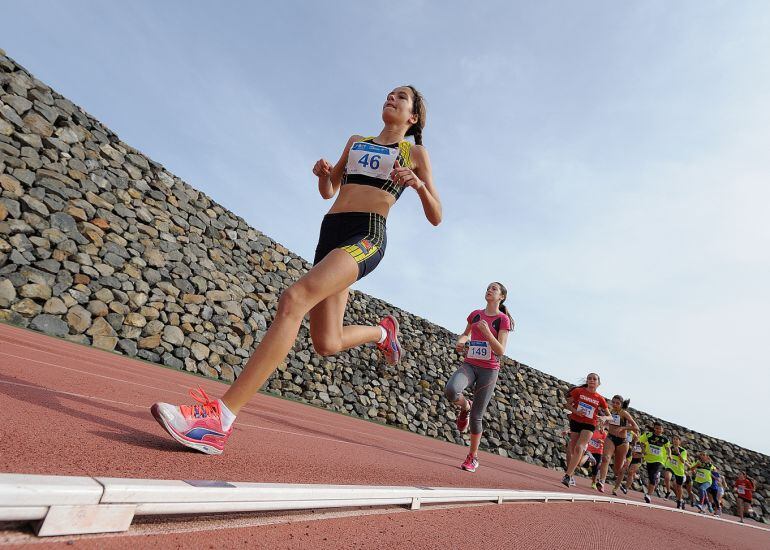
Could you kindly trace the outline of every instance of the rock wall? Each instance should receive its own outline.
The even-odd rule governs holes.
[[[2,53],[0,64],[0,320],[62,338],[227,381],[238,376],[255,344],[259,342],[274,312],[280,292],[310,268],[308,263],[219,205],[125,143],[101,123],[38,80]],[[444,386],[460,359],[452,347],[456,334],[368,295],[353,291],[345,319],[349,323],[373,324],[385,313],[394,312],[400,318],[407,357],[395,368],[380,361],[373,347],[362,347],[330,357],[315,355],[304,323],[295,347],[267,384],[265,391],[448,441],[463,442],[454,425],[455,413],[442,396]],[[482,447],[502,455],[549,467],[559,467],[563,460],[565,415],[559,404],[569,384],[505,357],[497,389],[487,412]],[[770,457],[666,422],[668,433],[681,433],[690,451],[706,449],[732,482],[736,469],[745,468],[762,486],[757,496],[767,514],[770,494]],[[655,419],[641,411],[633,411],[641,424],[648,425]]]

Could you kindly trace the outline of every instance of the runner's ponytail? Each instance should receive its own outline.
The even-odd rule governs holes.
[[[418,117],[417,121],[408,129],[405,135],[414,137],[415,143],[417,145],[423,145],[422,133],[426,123],[426,108],[424,98],[420,92],[412,85],[405,86],[412,91],[413,97],[413,104],[412,113],[417,115]]]
[[[492,284],[496,284],[500,287],[503,298],[499,305],[499,309],[508,316],[510,323],[511,328],[510,329],[511,333],[514,329],[515,323],[507,308],[504,303],[507,298],[507,290],[503,284],[497,281]]]
[[[620,401],[621,401],[621,408],[625,410],[626,409],[627,409],[630,403],[630,399],[625,399],[625,401],[621,395],[615,395],[612,400],[616,399]]]

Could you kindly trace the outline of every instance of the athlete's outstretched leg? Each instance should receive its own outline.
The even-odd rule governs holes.
[[[232,430],[232,424],[238,411],[245,405],[285,358],[296,339],[302,319],[319,302],[348,288],[358,278],[358,267],[354,259],[345,251],[336,248],[298,281],[284,291],[280,299],[275,317],[263,339],[256,348],[243,371],[220,400],[214,400],[208,397],[202,389],[191,393],[199,404],[178,406],[165,403],[155,403],[151,409],[153,416],[170,435],[181,444],[208,454],[220,454]]]
[[[589,430],[582,430],[577,434],[571,431],[571,454],[566,472],[567,476],[572,477],[582,456],[585,452],[588,443],[591,438],[593,432]],[[573,440],[573,435],[575,436]]]
[[[624,473],[624,468],[625,458],[627,454],[628,450],[628,443],[624,443],[624,444],[616,447],[614,454],[613,470],[615,477],[615,483],[618,484]]]
[[[616,447],[614,443],[609,436],[605,441],[603,452],[603,456],[600,468],[599,481],[603,484],[605,483],[606,477],[610,466],[610,462],[615,454]]]
[[[347,289],[358,278],[358,265],[348,253],[336,248],[299,280],[283,292],[280,298],[277,312],[273,321],[263,339],[254,351],[241,374],[230,387],[221,400],[235,415],[248,402],[285,358],[295,341],[303,318],[318,303]]]

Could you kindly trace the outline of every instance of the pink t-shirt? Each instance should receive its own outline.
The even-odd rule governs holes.
[[[485,320],[489,326],[493,335],[497,338],[500,330],[505,330],[510,331],[511,327],[510,319],[507,314],[501,312],[493,317],[485,314],[484,310],[475,310],[468,315],[467,322],[472,324],[470,339],[465,361],[472,365],[484,368],[499,369],[500,367],[499,357],[493,352],[489,343],[484,337],[481,332],[474,324],[481,320]]]

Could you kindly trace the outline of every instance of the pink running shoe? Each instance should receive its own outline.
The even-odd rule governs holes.
[[[469,424],[469,416],[471,408],[473,403],[471,400],[467,400],[469,406],[467,410],[461,410],[456,419],[456,425],[461,434],[467,431]]]
[[[402,349],[398,340],[398,333],[399,325],[396,319],[392,315],[388,315],[380,321],[379,325],[385,329],[386,333],[386,338],[382,343],[378,343],[377,346],[384,356],[388,364],[395,365],[400,361],[402,354]]]
[[[479,465],[477,457],[473,456],[469,453],[461,466],[461,470],[462,469],[469,472],[475,472]]]
[[[219,404],[217,400],[211,400],[202,388],[196,390],[190,390],[190,394],[199,404],[177,406],[160,402],[152,405],[151,412],[160,425],[177,441],[181,444],[207,454],[221,454],[227,439],[232,432],[232,427],[225,431],[222,426]]]

